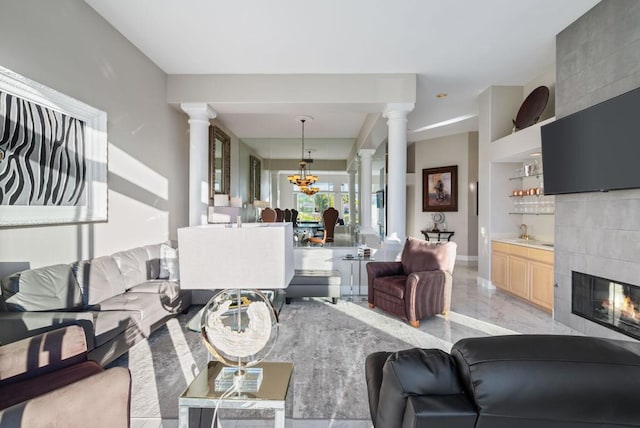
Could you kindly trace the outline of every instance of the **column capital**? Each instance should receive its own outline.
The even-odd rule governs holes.
[[[358,156],[359,154],[360,158],[371,159],[375,153],[375,150],[371,149],[360,149],[358,152]]]
[[[406,119],[407,114],[412,111],[415,107],[415,103],[388,103],[385,108],[383,112],[383,117],[390,119],[402,118]]]
[[[208,123],[210,119],[217,117],[217,113],[206,103],[182,103],[180,106],[183,111],[189,115],[190,121],[205,121]]]

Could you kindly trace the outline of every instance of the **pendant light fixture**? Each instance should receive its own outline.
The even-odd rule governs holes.
[[[320,188],[316,187],[311,187],[318,179],[318,177],[311,174],[310,167],[307,165],[313,162],[310,155],[311,151],[308,150],[309,156],[306,160],[304,157],[304,128],[306,120],[312,120],[312,118],[307,116],[301,116],[296,119],[302,124],[302,150],[301,159],[299,163],[299,168],[298,173],[287,177],[291,184],[298,186],[300,191],[310,196],[318,192]]]

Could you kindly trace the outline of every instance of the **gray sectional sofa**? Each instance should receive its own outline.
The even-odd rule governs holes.
[[[135,248],[88,260],[37,268],[15,273],[1,280],[0,313],[0,344],[8,343],[66,325],[76,324],[83,327],[87,337],[88,357],[104,366],[126,352],[131,346],[149,335],[176,314],[187,310],[191,303],[191,293],[180,289],[178,280],[162,279],[161,270],[161,247],[168,243]]]

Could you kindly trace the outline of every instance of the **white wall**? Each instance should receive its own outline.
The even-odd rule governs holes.
[[[523,86],[523,99],[528,96],[531,92],[539,86],[547,86],[549,89],[549,98],[545,109],[539,119],[540,122],[549,118],[555,116],[555,93],[556,71],[555,64],[545,72]]]
[[[389,102],[406,103],[415,103],[416,91],[416,74],[374,74],[263,74],[171,75],[168,79],[168,102],[176,104],[187,102],[207,102],[215,106],[216,103],[241,104],[248,102],[259,102],[266,106],[270,104],[305,103],[331,103],[384,105]],[[370,113],[380,113],[377,108]]]
[[[477,132],[472,132],[468,134],[469,138],[468,167],[468,184],[467,182],[468,193],[467,197],[468,203],[467,221],[468,235],[468,256],[477,257],[478,251],[478,221],[479,213],[478,207],[479,203],[478,196],[478,177],[479,137]]]
[[[108,222],[92,224],[5,228],[0,230],[0,266],[6,274],[13,262],[35,267],[107,254],[134,246],[158,242],[176,237],[176,228],[188,224],[188,127],[186,115],[166,104],[166,75],[83,1],[59,0],[54,2],[30,0],[13,1],[1,0],[0,8],[0,63],[5,67],[104,111],[108,113],[109,169],[108,181],[109,189]]]
[[[458,256],[462,259],[474,259],[477,255],[477,244],[469,245],[469,240],[477,240],[477,218],[475,214],[475,197],[470,196],[470,183],[476,184],[477,178],[478,139],[476,133],[464,133],[446,137],[442,137],[415,143],[415,183],[412,187],[414,191],[412,202],[414,209],[413,215],[408,217],[411,222],[407,224],[407,232],[409,236],[424,238],[420,231],[432,222],[431,212],[422,212],[422,169],[458,165],[458,212],[444,212],[448,229],[456,232],[452,240],[458,244]]]
[[[527,151],[540,150],[540,140],[539,127],[532,127],[519,131],[514,138],[512,121],[515,117],[525,97],[538,86],[543,85],[550,87],[550,101],[555,97],[553,68],[523,86],[491,86],[479,95],[479,144],[478,167],[479,185],[478,252],[478,284],[491,286],[491,239],[499,237],[516,237],[519,231],[518,227],[523,221],[522,216],[509,215],[513,203],[508,197],[513,189],[513,184],[508,181],[514,175],[514,171],[528,156]],[[549,220],[535,219],[535,230],[542,231],[548,241]],[[555,110],[551,101],[542,116],[543,120],[553,115]]]

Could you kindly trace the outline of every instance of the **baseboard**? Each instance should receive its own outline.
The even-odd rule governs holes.
[[[462,264],[469,265],[473,265],[478,263],[478,256],[458,255],[456,255],[456,262],[460,261],[464,263]]]

